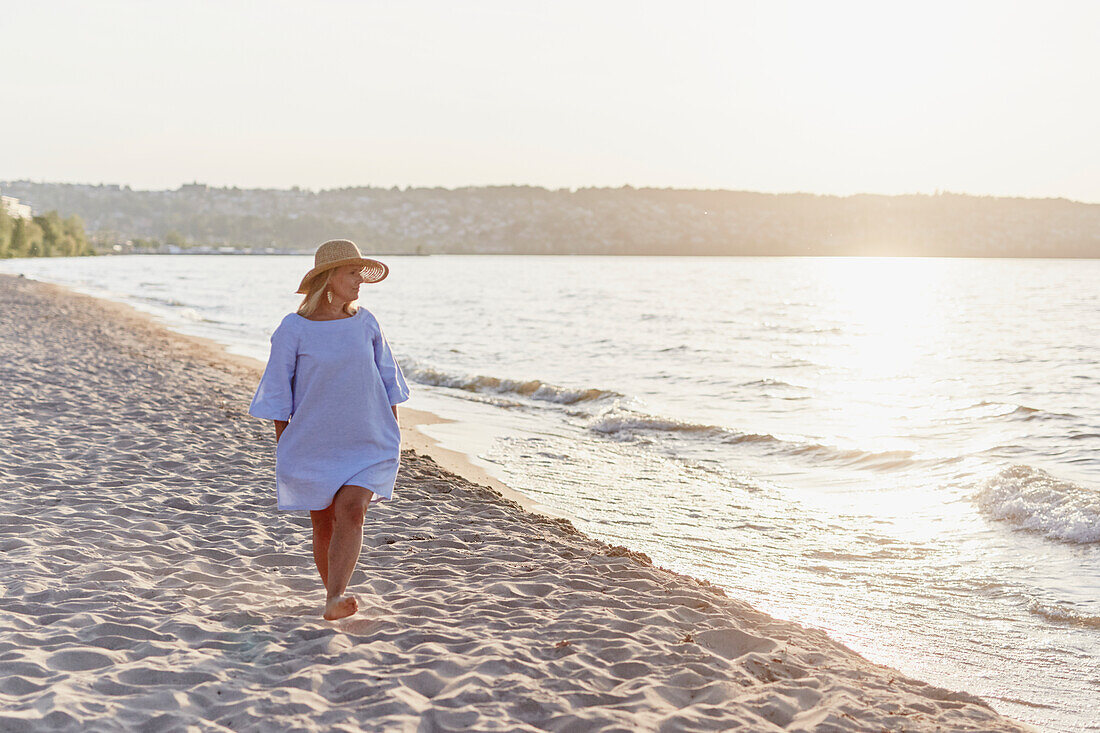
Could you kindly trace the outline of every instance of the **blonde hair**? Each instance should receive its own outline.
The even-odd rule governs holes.
[[[310,280],[307,287],[307,292],[297,310],[298,314],[308,318],[313,315],[320,306],[322,301],[326,294],[331,274],[335,272],[333,268],[320,273]],[[355,315],[358,309],[357,300],[345,303],[344,310],[348,315]]]

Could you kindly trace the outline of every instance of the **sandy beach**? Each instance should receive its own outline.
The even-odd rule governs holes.
[[[129,309],[21,278],[0,278],[0,542],[0,730],[689,731],[1018,731],[1031,729],[1001,716],[975,696],[931,686],[866,660],[819,631],[770,617],[706,583],[656,567],[643,555],[580,535],[568,521],[530,512],[487,480],[475,483],[444,468],[457,463],[411,429],[393,501],[372,507],[366,519],[364,551],[351,585],[363,610],[352,618],[330,623],[319,618],[324,594],[310,555],[308,514],[274,510],[272,426],[245,414],[262,365],[228,355],[210,343],[172,333]]]

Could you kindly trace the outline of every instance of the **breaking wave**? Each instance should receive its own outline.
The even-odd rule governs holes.
[[[874,452],[854,448],[848,449],[765,434],[738,431],[725,427],[694,423],[634,412],[615,406],[588,422],[589,430],[614,440],[627,441],[663,433],[671,437],[682,436],[715,441],[730,445],[741,444],[759,444],[772,452],[838,462],[873,470],[889,470],[908,467],[920,463],[940,463],[958,459],[917,459],[915,451],[903,450]]]
[[[429,367],[423,367],[411,362],[402,361],[401,365],[406,377],[422,384],[452,388],[474,393],[509,394],[535,400],[568,405],[605,399],[621,398],[623,395],[613,391],[590,388],[586,389],[571,388],[554,385],[538,380],[517,380],[481,375],[466,375],[449,373]]]
[[[1058,603],[1047,604],[1036,600],[1031,603],[1028,610],[1033,614],[1054,622],[1089,628],[1100,629],[1100,616],[1080,612],[1066,604]]]
[[[991,518],[1009,523],[1019,529],[1036,532],[1052,539],[1081,544],[1100,542],[1100,492],[1055,477],[1039,469],[1024,465],[1016,465],[1005,469],[983,482],[976,497],[979,507]]]
[[[597,417],[587,426],[591,431],[619,440],[630,440],[636,438],[641,433],[657,433],[662,432],[694,435],[698,437],[716,439],[726,443],[759,442],[779,441],[774,436],[739,432],[716,426],[691,423],[669,418],[653,416],[616,408]]]

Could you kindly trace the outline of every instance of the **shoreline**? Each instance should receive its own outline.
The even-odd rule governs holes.
[[[254,360],[229,354],[214,342],[173,332],[129,307],[27,279],[0,275],[0,344],[6,369],[0,396],[12,409],[0,428],[0,501],[2,557],[0,727],[129,729],[141,725],[244,729],[362,727],[378,730],[456,729],[825,730],[1028,730],[972,696],[931,686],[864,659],[819,631],[769,617],[704,582],[655,567],[645,555],[586,537],[567,521],[529,512],[499,492],[451,473],[416,446],[405,453],[394,503],[368,513],[366,545],[353,584],[365,600],[363,613],[335,623],[319,619],[319,584],[308,550],[308,517],[274,510],[271,427],[243,413],[258,376]],[[410,426],[431,419],[409,414]]]
[[[552,512],[526,495],[512,488],[473,462],[470,456],[462,452],[444,447],[420,428],[432,425],[456,422],[429,411],[398,405],[402,450],[410,449],[430,457],[448,471],[473,483],[488,486],[506,498],[520,504],[524,509],[551,517],[563,517],[560,513]],[[55,283],[27,278],[23,278],[63,294],[90,298],[101,305],[115,317],[124,321],[137,322],[169,332],[175,337],[190,343],[206,358],[213,362],[221,361],[251,374],[258,385],[266,365],[262,360],[231,352],[227,345],[213,339],[175,330],[167,323],[153,314],[142,311],[124,302],[77,291]],[[0,277],[22,277],[0,273]]]

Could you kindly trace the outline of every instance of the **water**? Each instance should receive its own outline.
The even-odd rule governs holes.
[[[710,580],[769,613],[819,627],[870,658],[942,686],[978,693],[1003,712],[1049,730],[1100,730],[1100,274],[1100,261],[879,259],[485,257],[386,257],[393,273],[382,285],[364,287],[362,302],[377,315],[417,390],[412,405],[459,421],[430,428],[445,445],[466,451],[510,485],[552,510],[571,516],[588,534],[643,550],[664,566]],[[0,268],[129,302],[179,330],[220,340],[236,352],[266,360],[269,331],[298,303],[293,291],[310,257],[146,257],[5,261]]]

